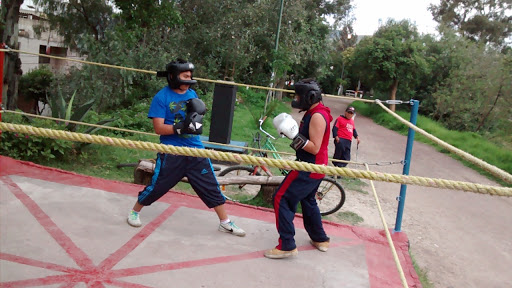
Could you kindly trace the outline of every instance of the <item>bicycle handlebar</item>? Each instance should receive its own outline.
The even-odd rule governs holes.
[[[262,127],[263,122],[266,120],[267,116],[263,116],[265,117],[259,119],[259,130],[263,132],[266,135],[272,139],[275,140],[276,138],[264,130]]]

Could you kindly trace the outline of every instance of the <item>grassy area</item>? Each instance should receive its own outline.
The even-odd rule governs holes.
[[[433,283],[429,280],[428,276],[428,272],[424,269],[420,267],[417,263],[417,262],[413,256],[412,253],[409,253],[413,263],[413,266],[418,276],[423,288],[432,288],[434,287]]]
[[[339,209],[341,210],[333,214],[322,217],[324,218],[331,221],[341,223],[352,225],[356,225],[361,223],[364,222],[364,218],[363,218],[356,213],[349,211],[341,211],[344,209]]]
[[[424,116],[418,115],[417,126],[422,129],[447,143],[476,157],[509,173],[512,173],[512,150],[504,145],[499,145],[488,140],[479,134],[471,132],[462,132],[449,130],[438,123]],[[376,104],[368,104],[360,102],[355,102],[351,104],[356,107],[357,111],[362,114],[373,119],[377,124],[398,132],[403,135],[407,135],[408,131],[408,127],[391,115],[387,113]],[[431,145],[439,151],[443,153],[448,153],[452,158],[456,159],[465,165],[473,169],[504,186],[512,187],[512,184],[506,182],[492,175],[488,172],[452,153],[448,151],[419,133],[415,133],[415,140]],[[396,113],[406,120],[410,120],[410,112],[398,111]]]
[[[117,168],[117,164],[128,163],[137,163],[141,159],[154,159],[156,155],[154,152],[94,144],[85,147],[79,155],[70,155],[64,159],[55,159],[44,161],[32,161],[39,164],[77,173],[101,178],[126,182],[133,183],[133,179],[134,167]],[[158,142],[158,138],[149,136],[137,136],[125,137],[125,139],[154,142]]]

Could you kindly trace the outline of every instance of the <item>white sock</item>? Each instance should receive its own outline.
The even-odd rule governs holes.
[[[223,224],[226,224],[230,222],[231,222],[229,218],[225,219],[227,220],[221,220],[222,225]]]

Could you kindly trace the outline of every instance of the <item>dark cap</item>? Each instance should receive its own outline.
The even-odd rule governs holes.
[[[355,113],[355,108],[351,106],[350,106],[346,108],[346,112],[350,112]]]

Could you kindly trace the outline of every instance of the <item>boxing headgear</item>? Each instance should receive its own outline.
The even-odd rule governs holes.
[[[179,78],[179,74],[183,72],[188,71],[193,72],[195,67],[192,63],[186,61],[181,59],[178,59],[172,62],[171,62],[166,65],[166,71],[161,71],[157,72],[157,77],[166,77],[170,88],[173,89],[178,89],[182,85],[193,85],[197,83],[197,81],[192,79],[190,80],[183,80]]]
[[[292,107],[304,111],[308,110],[312,105],[321,101],[322,99],[321,90],[317,82],[311,79],[303,79],[294,85],[295,89],[295,93],[299,96],[299,100],[293,100],[291,104]]]

